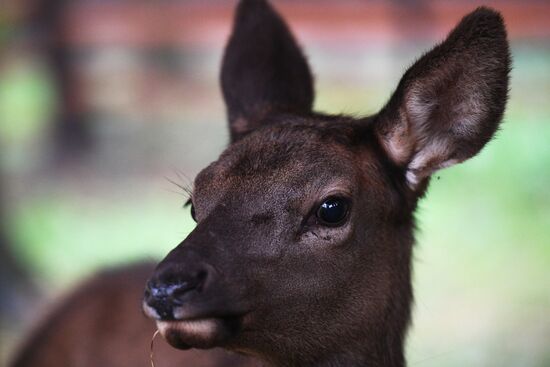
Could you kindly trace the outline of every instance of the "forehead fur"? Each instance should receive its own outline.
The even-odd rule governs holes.
[[[318,115],[303,117],[281,115],[271,119],[261,128],[245,136],[228,147],[217,160],[199,174],[195,181],[194,199],[196,204],[203,207],[211,207],[224,197],[228,200],[245,196],[259,204],[268,197],[284,195],[285,199],[310,200],[330,188],[339,189],[353,193],[357,187],[367,188],[369,193],[388,204],[388,192],[396,186],[397,176],[383,152],[372,128],[376,118],[368,118],[359,120],[343,116],[328,116]]]
[[[257,130],[231,146],[219,157],[217,169],[225,175],[241,177],[255,175],[263,175],[291,167],[295,170],[302,170],[314,169],[317,165],[325,163],[337,163],[343,158],[351,158],[359,143],[357,121],[351,118],[341,117],[318,119],[283,116],[277,118],[278,121],[272,121],[264,128]]]

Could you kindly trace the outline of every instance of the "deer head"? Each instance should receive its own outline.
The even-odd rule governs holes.
[[[446,40],[422,56],[404,75],[388,103],[378,114],[360,119],[341,115],[331,116],[312,112],[313,80],[308,64],[285,23],[265,0],[243,0],[238,6],[233,31],[224,54],[221,81],[228,117],[232,144],[196,177],[190,205],[198,226],[158,266],[146,287],[144,309],[171,345],[181,349],[221,347],[259,357],[275,365],[295,366],[326,365],[404,366],[403,347],[412,302],[411,265],[415,208],[434,172],[476,155],[495,133],[506,105],[510,59],[503,19],[495,11],[482,7],[463,18]]]

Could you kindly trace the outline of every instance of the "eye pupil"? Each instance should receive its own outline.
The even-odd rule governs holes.
[[[327,224],[338,224],[342,222],[346,217],[348,212],[348,203],[346,200],[339,198],[329,198],[322,203],[319,208],[317,213],[317,217],[323,222]]]

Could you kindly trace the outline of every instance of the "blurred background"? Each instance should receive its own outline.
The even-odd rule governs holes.
[[[222,50],[229,31],[234,1],[164,0],[5,0],[0,3],[0,363],[4,363],[14,346],[47,306],[82,279],[101,268],[144,259],[159,259],[186,236],[195,224],[183,205],[187,197],[179,186],[190,186],[196,173],[219,154],[229,141],[217,78]],[[510,0],[483,2],[501,11],[508,25],[514,62],[510,99],[502,130],[479,156],[465,164],[438,173],[419,209],[415,270],[416,305],[407,350],[409,366],[550,366],[550,2]],[[463,15],[482,4],[476,1],[383,1],[273,0],[274,5],[284,14],[305,49],[317,79],[316,109],[325,112],[363,114],[375,113],[389,97],[404,70],[423,52],[442,39]]]

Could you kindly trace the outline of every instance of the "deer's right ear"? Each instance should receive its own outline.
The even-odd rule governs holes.
[[[449,35],[445,41],[423,56],[406,72],[389,102],[380,113],[376,129],[382,145],[391,159],[406,170],[406,177],[410,188],[415,190],[436,170],[458,163],[477,154],[496,132],[506,106],[510,65],[510,56],[505,27],[500,14],[488,8],[480,8],[465,17]]]
[[[260,126],[268,114],[282,112],[306,113],[311,111],[313,102],[313,79],[305,58],[284,21],[265,0],[241,0],[236,11],[233,29],[224,54],[221,73],[221,83],[223,95],[226,104],[231,136],[231,140],[235,141]]]

